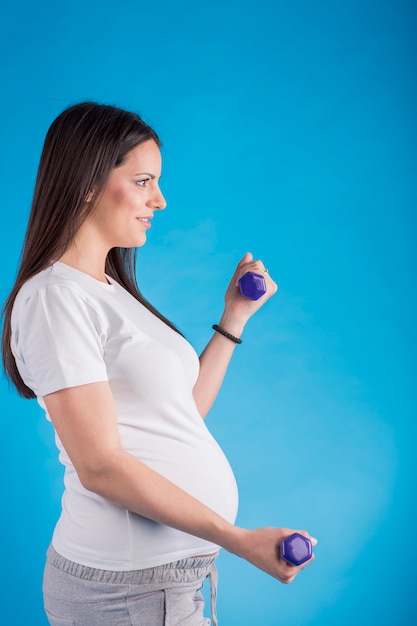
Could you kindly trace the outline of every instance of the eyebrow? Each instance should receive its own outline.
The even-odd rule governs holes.
[[[150,173],[146,172],[142,172],[134,175],[135,176],[149,176],[151,180],[153,180],[157,177],[156,176]]]

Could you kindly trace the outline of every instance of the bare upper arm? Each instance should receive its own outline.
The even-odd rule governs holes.
[[[76,470],[82,483],[86,486],[94,475],[104,471],[112,453],[121,449],[121,442],[118,430],[116,412],[109,382],[98,382],[60,390],[44,397],[46,408],[58,435]]]

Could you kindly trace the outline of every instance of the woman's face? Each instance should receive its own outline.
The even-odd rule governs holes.
[[[164,209],[167,204],[159,188],[158,182],[161,175],[161,156],[159,148],[153,140],[149,140],[132,149],[123,163],[112,171],[104,189],[88,219],[104,245],[109,249],[116,247],[130,248],[145,245],[147,231],[151,226],[151,220],[156,210]]]

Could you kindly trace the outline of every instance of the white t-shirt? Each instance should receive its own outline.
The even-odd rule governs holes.
[[[198,356],[187,341],[155,316],[112,279],[108,285],[58,261],[28,281],[21,289],[16,299],[12,316],[12,348],[19,371],[26,385],[32,389],[45,410],[44,396],[60,389],[102,381],[109,381],[114,398],[122,443],[127,451],[233,523],[237,513],[237,487],[230,465],[199,414],[192,393],[199,371]],[[83,487],[61,441],[56,437],[60,460],[65,467],[65,489],[62,502],[62,513],[54,532],[53,545],[56,551],[66,558],[91,567],[121,571],[148,568],[195,555],[215,552],[219,546],[157,523],[117,506]]]

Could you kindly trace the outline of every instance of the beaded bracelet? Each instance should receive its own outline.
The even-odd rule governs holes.
[[[237,344],[241,344],[242,343],[242,339],[238,338],[224,330],[219,326],[215,323],[212,327],[215,331]]]

